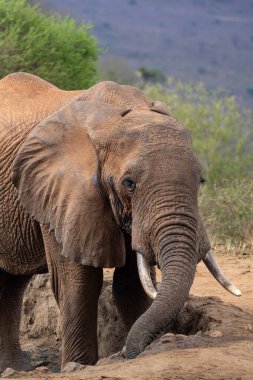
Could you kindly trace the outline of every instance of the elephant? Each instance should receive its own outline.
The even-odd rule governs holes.
[[[24,290],[33,275],[49,272],[53,292],[60,311],[62,335],[62,369],[70,362],[94,365],[98,359],[97,336],[97,306],[103,280],[103,268],[114,268],[113,281],[113,296],[128,332],[124,353],[126,359],[135,358],[154,340],[167,329],[187,299],[195,274],[197,263],[202,260],[217,280],[233,294],[240,295],[240,291],[225,278],[212,255],[209,241],[198,208],[198,194],[200,185],[203,180],[201,164],[193,151],[190,134],[174,117],[163,103],[150,100],[137,88],[108,81],[99,83],[86,90],[64,91],[32,74],[18,72],[7,76],[0,81],[0,333],[0,372],[8,367],[29,370],[29,360],[24,357],[19,340],[19,328]],[[162,281],[158,291],[156,287],[155,264],[162,271]]]

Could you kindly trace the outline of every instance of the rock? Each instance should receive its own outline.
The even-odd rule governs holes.
[[[86,367],[86,365],[84,365],[74,362],[70,362],[63,368],[62,372],[64,373],[68,373],[76,371],[85,369]]]
[[[38,289],[46,286],[46,285],[48,281],[48,276],[44,274],[43,275],[37,276],[34,277],[33,286],[34,289]]]
[[[213,338],[221,337],[223,336],[222,332],[218,330],[213,330],[215,331],[211,331],[204,334],[207,335]]]
[[[40,366],[35,369],[36,372],[40,372],[44,373],[49,372],[49,369],[47,367],[43,366]]]
[[[15,370],[11,368],[8,368],[2,373],[1,378],[7,378],[14,375],[17,371],[15,371]]]
[[[30,338],[48,338],[60,336],[60,330],[59,311],[51,289],[49,283],[49,278],[47,274],[34,276],[26,290],[23,305],[23,311],[20,329],[22,336],[24,334]]]

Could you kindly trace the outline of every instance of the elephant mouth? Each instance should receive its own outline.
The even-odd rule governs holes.
[[[154,284],[151,278],[150,272],[151,266],[147,259],[139,252],[137,252],[137,263],[138,271],[141,283],[145,292],[151,299],[155,299],[158,293],[157,287]],[[211,249],[202,260],[210,272],[219,283],[229,292],[237,297],[241,296],[241,292],[235,285],[231,283],[231,281],[226,278],[220,269],[213,255]]]

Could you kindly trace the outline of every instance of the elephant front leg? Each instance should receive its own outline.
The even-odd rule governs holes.
[[[19,328],[21,313],[22,303],[24,291],[31,277],[32,276],[14,276],[5,272],[0,269],[0,373],[9,367],[10,367],[16,370],[31,370],[32,368],[28,361],[21,350],[19,339]]]
[[[46,252],[52,287],[54,294],[60,310],[62,337],[62,370],[70,362],[74,362],[82,364],[95,364],[98,359],[97,330],[97,314],[98,300],[102,286],[103,278],[103,270],[99,268],[90,267],[71,262],[60,255],[59,249],[57,244],[52,236],[44,237],[46,248]]]
[[[61,286],[59,303],[61,319],[62,337],[62,369],[69,362],[74,362],[82,364],[95,364],[98,359],[97,332],[97,314],[98,300],[102,286],[103,274],[101,269],[90,267],[81,267],[80,265],[71,263],[61,263]]]

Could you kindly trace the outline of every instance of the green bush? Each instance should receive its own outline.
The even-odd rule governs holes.
[[[148,67],[144,66],[140,66],[137,71],[140,76],[145,83],[162,83],[166,80],[166,76],[160,69],[156,68]]]
[[[247,89],[248,96],[249,94],[252,98],[253,96],[253,86],[249,87]]]
[[[61,19],[59,15],[53,15],[47,16],[40,11],[37,6],[32,6],[28,4],[26,0],[0,0],[0,78],[15,71],[25,71],[39,76],[64,89],[71,89],[86,88],[94,84],[97,78],[95,64],[98,55],[97,40],[89,34],[90,25],[85,25],[77,26],[76,22],[70,18]]]
[[[114,81],[120,84],[125,84],[138,86],[140,82],[140,78],[138,76],[135,71],[128,62],[128,61],[120,57],[112,56],[106,56],[108,57],[101,58],[98,62],[97,67],[100,80],[105,81],[109,80],[110,81]]]
[[[248,177],[253,175],[252,166],[253,136],[253,115],[252,111],[240,109],[235,99],[224,94],[220,91],[209,91],[201,84],[183,84],[168,78],[166,86],[157,85],[145,87],[145,92],[151,99],[158,99],[166,103],[169,109],[180,122],[191,131],[194,149],[201,161],[204,169],[204,175],[208,181],[208,186],[221,185],[225,181]]]
[[[207,229],[216,243],[224,243],[232,245],[238,245],[253,246],[253,239],[252,235],[253,231],[253,182],[245,179],[243,180],[234,180],[231,185],[231,182],[224,183],[222,187],[218,186],[214,186],[211,190],[207,188],[203,190],[200,199],[200,205]]]

